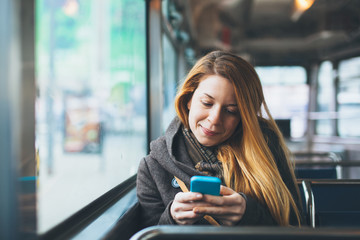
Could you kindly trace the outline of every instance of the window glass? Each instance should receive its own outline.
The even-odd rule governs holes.
[[[88,0],[56,0],[52,1],[40,0],[36,2],[36,75],[37,87],[36,110],[36,144],[39,154],[38,203],[38,227],[40,233],[48,230],[137,172],[138,162],[146,153],[146,123],[145,36],[145,0],[110,0],[106,1]]]
[[[316,134],[329,136],[332,135],[332,130],[331,119],[328,118],[330,112],[335,110],[332,101],[334,95],[333,74],[333,67],[331,62],[327,61],[322,63],[319,70],[318,83],[317,106],[317,112],[321,112],[325,113],[324,116],[328,119],[322,119],[316,120]],[[321,114],[317,115],[321,117]]]
[[[341,61],[339,65],[339,87],[337,95],[338,108],[339,116],[338,123],[338,127],[339,135],[343,137],[360,137],[360,123],[359,125],[360,117],[360,57],[356,57],[348,60]]]
[[[168,19],[169,17],[168,9],[169,5],[169,1],[167,0],[162,0],[162,13],[165,18]]]
[[[164,98],[163,99],[163,131],[165,131],[172,120],[176,114],[174,106],[174,100],[176,93],[177,82],[176,77],[176,57],[174,47],[168,38],[164,33],[163,38],[163,94]]]
[[[274,119],[278,121],[278,126],[282,129],[284,134],[290,127],[290,131],[289,135],[294,138],[304,136],[306,125],[306,116],[308,104],[309,89],[306,83],[306,72],[304,68],[298,66],[282,67],[274,66],[276,67],[256,67],[257,72],[263,85],[265,100]]]

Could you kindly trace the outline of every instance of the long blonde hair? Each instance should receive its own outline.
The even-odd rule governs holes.
[[[261,84],[258,76],[254,68],[247,62],[241,58],[233,54],[220,51],[215,51],[208,54],[199,60],[190,71],[175,99],[175,108],[180,119],[185,126],[189,128],[188,116],[189,112],[187,105],[200,82],[206,77],[210,75],[219,75],[231,81],[233,85],[241,120],[233,135],[223,143],[218,146],[218,159],[222,162],[224,173],[225,184],[238,192],[243,192],[259,200],[262,204],[267,205],[273,217],[279,224],[284,226],[289,224],[290,209],[293,208],[300,225],[300,214],[292,195],[283,181],[272,153],[263,134],[259,123],[259,119],[266,121],[267,125],[278,137],[280,146],[286,157],[288,166],[290,170],[292,178],[295,184],[294,167],[290,159],[290,152],[287,147],[281,133],[271,115],[265,102]],[[265,111],[267,119],[263,117],[261,105]],[[296,183],[295,186],[298,190]]]

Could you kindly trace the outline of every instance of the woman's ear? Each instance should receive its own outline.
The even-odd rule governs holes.
[[[192,98],[188,101],[187,106],[188,110],[190,110],[191,106],[191,104]]]

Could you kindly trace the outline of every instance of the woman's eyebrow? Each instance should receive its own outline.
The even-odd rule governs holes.
[[[227,106],[233,107],[237,107],[239,105],[235,104],[228,104]]]
[[[210,95],[206,93],[203,94],[212,99],[216,99]]]
[[[235,103],[230,103],[232,104],[228,104],[225,106],[235,107],[239,106]],[[205,96],[209,97],[209,98],[214,100],[215,98],[208,94],[209,93],[204,93]]]

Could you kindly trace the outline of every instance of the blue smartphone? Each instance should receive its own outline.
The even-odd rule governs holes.
[[[191,176],[190,191],[193,192],[199,192],[199,193],[212,195],[219,196],[220,194],[220,189],[221,181],[219,178],[210,176],[193,176],[192,178]]]

